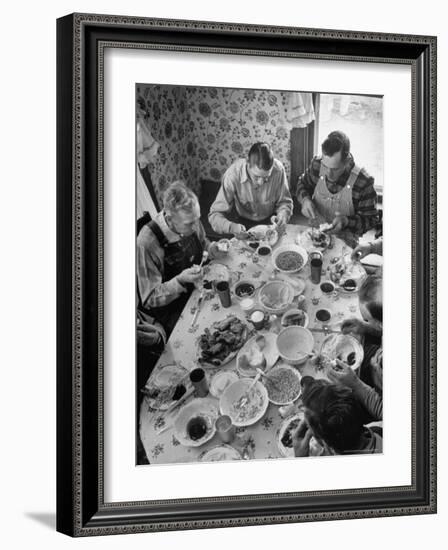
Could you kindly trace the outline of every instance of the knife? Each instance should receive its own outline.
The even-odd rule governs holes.
[[[202,290],[197,303],[197,308],[192,321],[192,326],[194,326],[196,324],[197,318],[199,314],[203,299],[204,295],[204,290]]]
[[[328,334],[340,334],[342,333],[341,330],[336,330],[320,328],[309,328],[308,326],[308,329],[312,332],[316,332]]]

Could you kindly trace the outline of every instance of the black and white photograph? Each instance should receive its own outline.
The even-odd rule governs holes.
[[[383,97],[334,93],[181,86],[140,83],[136,85],[136,459],[137,465],[308,457],[383,453],[382,371],[382,222],[384,189],[383,172]]]

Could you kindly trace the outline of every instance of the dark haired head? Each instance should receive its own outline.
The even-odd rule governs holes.
[[[272,167],[274,162],[274,158],[271,147],[267,143],[261,142],[257,142],[251,146],[248,155],[250,165],[256,165],[258,169],[265,171],[269,171]]]
[[[322,153],[329,157],[333,157],[337,152],[341,151],[341,160],[345,160],[347,158],[350,151],[350,141],[347,135],[340,131],[332,131],[327,137],[322,144]]]
[[[359,289],[359,299],[360,303],[369,313],[373,319],[381,323],[383,319],[382,290],[382,277],[379,275],[369,275],[362,283]]]
[[[364,429],[362,408],[351,389],[339,384],[332,384],[324,380],[316,380],[306,377],[302,380],[303,392],[302,397],[306,410],[306,418],[315,436],[339,454],[343,454],[358,449]]]

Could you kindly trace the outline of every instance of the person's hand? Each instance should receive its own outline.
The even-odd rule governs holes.
[[[238,239],[243,240],[247,239],[249,236],[245,226],[241,224],[233,224],[232,227],[232,232],[234,236]]]
[[[341,326],[341,333],[346,334],[354,333],[360,335],[364,335],[367,330],[366,323],[359,319],[353,318],[344,320]]]
[[[202,269],[197,265],[195,265],[182,271],[177,277],[178,280],[182,285],[190,283],[193,284],[198,283],[202,277]]]
[[[312,201],[309,197],[307,197],[303,199],[301,207],[301,211],[303,215],[309,219],[315,219],[316,217],[316,212],[315,207]]]
[[[359,381],[358,377],[351,367],[346,364],[338,359],[336,359],[336,365],[328,370],[327,375],[331,382],[338,383],[342,384],[348,387],[353,389]]]
[[[367,243],[363,244],[359,244],[352,252],[351,257],[352,261],[360,260],[371,253],[372,249],[371,245],[370,243]]]
[[[328,233],[332,234],[336,234],[341,232],[347,227],[348,223],[348,217],[342,215],[338,212],[336,212],[336,214],[332,222],[332,226],[328,231]]]
[[[137,339],[138,343],[144,346],[153,346],[159,344],[162,340],[160,332],[150,325],[138,324],[137,327]]]
[[[309,456],[309,451],[310,441],[313,434],[306,421],[307,420],[302,420],[292,435],[292,440],[294,452],[295,457],[302,457]]]
[[[219,248],[218,243],[219,242],[212,242],[209,248],[209,251],[213,259],[221,259],[227,256],[228,254],[228,250],[223,250]]]
[[[283,210],[282,210],[275,216],[276,220],[277,228],[281,229],[286,225],[289,219],[289,215],[287,211]]]

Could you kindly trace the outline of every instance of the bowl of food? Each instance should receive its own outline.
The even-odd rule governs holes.
[[[240,301],[247,298],[251,298],[254,296],[256,289],[255,285],[253,282],[246,280],[240,280],[234,287],[233,291],[236,297]]]
[[[348,365],[354,370],[360,366],[363,360],[364,356],[363,348],[359,341],[354,337],[348,334],[329,334],[322,342],[319,354],[322,356],[327,358],[332,361],[332,365],[334,368],[334,361],[338,359]]]
[[[280,406],[290,405],[298,399],[301,393],[301,376],[297,369],[289,365],[280,363],[271,369],[264,378],[264,383],[268,393],[269,401],[274,404]]]
[[[202,445],[211,439],[216,432],[215,423],[218,413],[216,403],[214,400],[206,398],[196,398],[180,410],[174,422],[174,428],[175,436],[182,445],[190,447],[197,447]]]
[[[280,452],[283,457],[294,457],[294,453],[293,442],[292,437],[295,431],[304,417],[303,411],[288,417],[283,421],[278,430],[277,435],[277,442],[278,448]]]
[[[260,289],[258,298],[260,303],[267,312],[271,314],[279,314],[284,312],[292,304],[294,297],[294,289],[288,282],[281,280],[274,280],[268,282]]]
[[[331,235],[326,232],[321,230],[320,228],[312,227],[306,231],[304,237],[299,244],[306,245],[306,248],[316,248],[322,251],[326,250],[329,246],[331,242]]]
[[[308,261],[308,255],[306,251],[303,247],[293,244],[287,244],[279,247],[273,252],[272,259],[275,268],[284,273],[295,273],[303,269]]]
[[[307,328],[309,324],[309,318],[308,314],[304,311],[300,309],[294,309],[294,308],[286,311],[283,315],[281,321],[282,327],[295,326],[299,326]]]
[[[283,329],[279,333],[276,342],[280,357],[286,362],[292,365],[299,365],[305,362],[311,354],[314,346],[314,339],[312,333],[306,328],[299,326],[290,326]]]
[[[253,240],[262,241],[271,246],[274,246],[277,242],[279,238],[278,232],[273,226],[265,225],[259,225],[255,226],[248,230],[249,234]]]
[[[236,427],[243,427],[253,425],[263,417],[269,404],[268,394],[266,388],[261,382],[257,381],[251,389],[254,380],[250,378],[242,378],[227,387],[220,399],[219,405],[221,414],[229,416]]]

